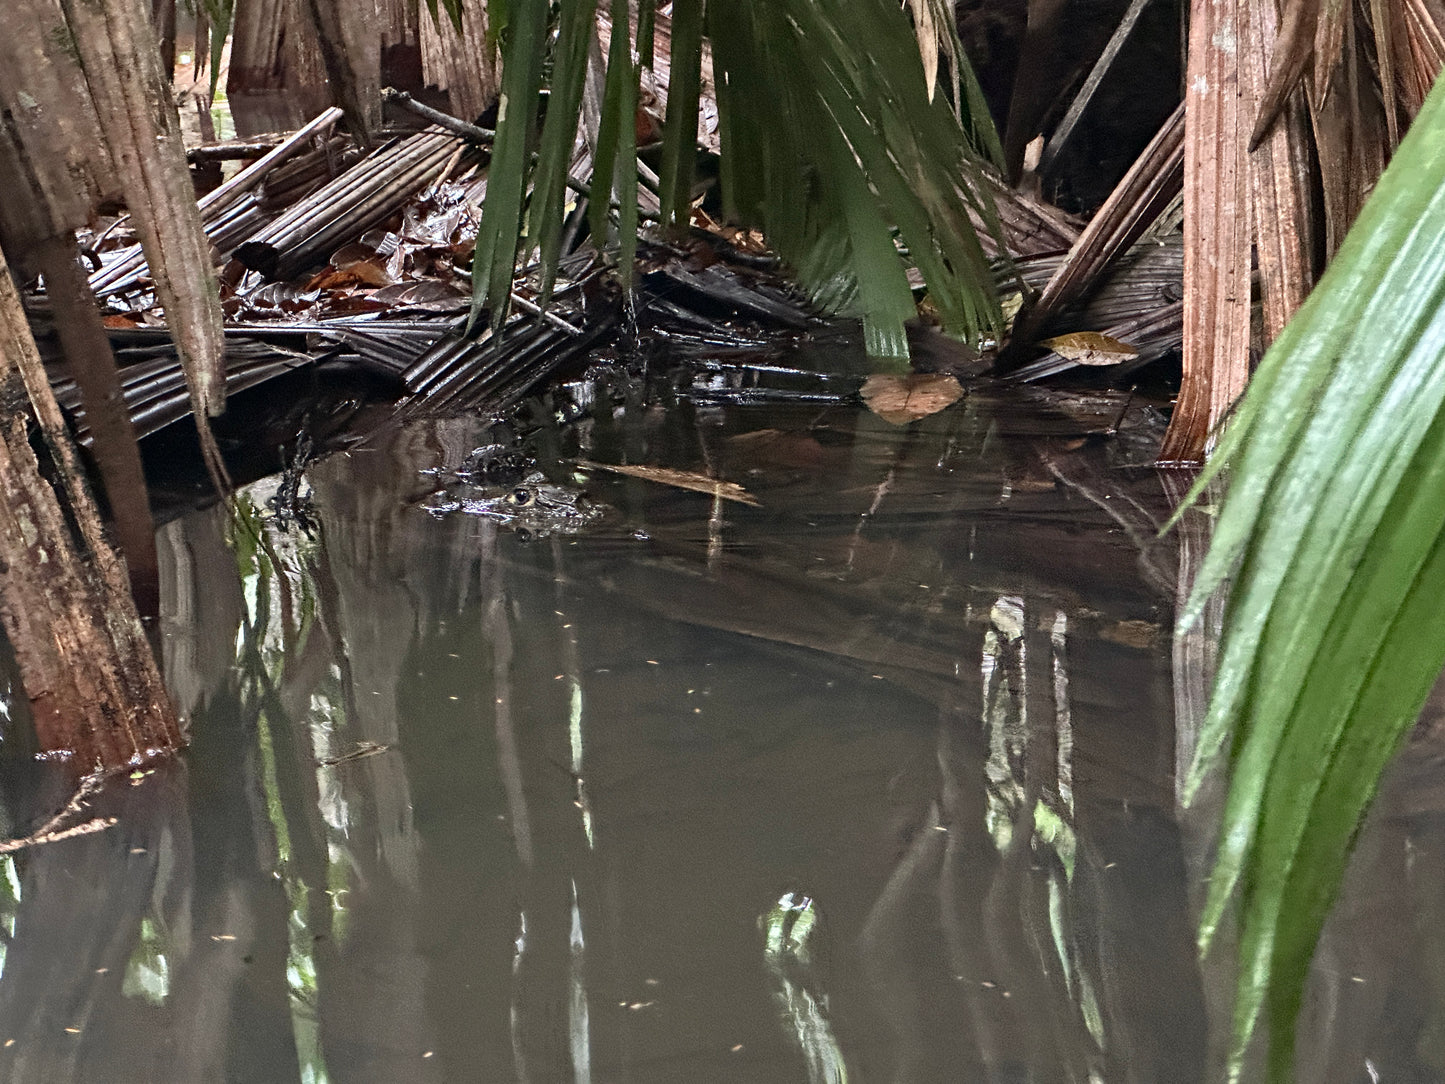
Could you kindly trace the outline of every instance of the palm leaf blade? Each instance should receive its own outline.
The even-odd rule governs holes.
[[[508,7],[509,24],[503,50],[503,78],[498,104],[497,133],[488,172],[487,191],[473,259],[473,298],[470,321],[474,325],[484,305],[489,309],[493,326],[499,326],[507,311],[515,266],[529,162],[536,129],[536,107],[542,79],[542,64],[549,6],[546,0],[522,0]]]
[[[528,245],[539,249],[542,276],[541,303],[545,305],[552,292],[560,252],[561,232],[565,209],[567,184],[587,67],[588,48],[597,0],[564,0],[561,4],[556,49],[554,56],[550,100],[539,143],[528,229]]]
[[[1445,343],[1445,250],[1445,91],[1436,89],[1325,278],[1265,359],[1208,474],[1227,464],[1232,482],[1186,623],[1213,589],[1234,573],[1216,686],[1188,793],[1230,745],[1233,771],[1217,862],[1201,927],[1201,944],[1207,946],[1232,895],[1242,894],[1241,976],[1235,1015],[1235,1069],[1266,1002],[1276,1033],[1270,1072],[1283,1080],[1304,978],[1352,838],[1389,754],[1414,718],[1445,658],[1445,630],[1433,608],[1445,574],[1440,538],[1445,526],[1445,377],[1437,363]]]
[[[669,90],[660,176],[661,219],[679,226],[686,225],[689,208],[696,152],[696,136],[700,91],[701,46],[703,23],[703,0],[673,0]]]

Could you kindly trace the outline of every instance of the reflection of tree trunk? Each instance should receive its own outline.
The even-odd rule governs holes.
[[[283,883],[274,876],[280,857],[268,805],[257,737],[258,711],[246,709],[234,692],[218,692],[195,727],[192,790],[195,853],[205,859],[196,866],[189,928],[192,949],[172,962],[175,1002],[186,1010],[169,1079],[184,1084],[222,1080],[267,1083],[294,1079],[299,1073],[299,1061],[293,1035],[287,973],[289,958],[288,904]]]
[[[920,825],[911,845],[899,860],[868,915],[859,937],[859,949],[872,986],[877,1005],[888,1022],[898,1049],[897,1062],[890,1079],[900,1084],[920,1084],[935,1079],[942,1066],[938,1051],[929,1049],[931,1032],[920,993],[916,961],[911,950],[917,942],[918,904],[927,898],[927,885],[933,879],[945,845],[936,805]]]
[[[1334,908],[1327,921],[1315,953],[1297,1029],[1297,1079],[1317,1084],[1353,1084],[1361,1079],[1360,1067],[1372,1059],[1379,1061],[1379,1079],[1402,1079],[1405,1074],[1388,1071],[1399,1040],[1392,1033],[1413,1005],[1399,1006],[1399,989],[1418,989],[1410,974],[1416,965],[1418,926],[1412,929],[1411,896],[1401,889],[1409,884],[1413,852],[1405,825],[1393,817],[1390,799],[1376,802],[1351,859]],[[1425,934],[1427,938],[1439,937],[1436,929]]]
[[[154,527],[135,429],[122,401],[120,374],[95,298],[81,269],[74,241],[54,236],[36,247],[35,259],[46,279],[46,294],[54,311],[56,330],[71,373],[81,389],[96,464],[102,479],[118,546],[125,558],[132,591],[140,614],[148,619],[158,616],[160,590]]]
[[[974,624],[959,642],[952,707],[945,707],[939,748],[940,798],[873,907],[859,944],[880,1004],[893,1023],[900,1050],[897,1080],[1000,1079],[1027,1072],[1048,1080],[1190,1081],[1204,1078],[1202,1011],[1178,839],[1169,822],[1171,792],[1155,778],[1167,776],[1169,757],[1167,690],[1149,654],[1110,643],[1095,626],[1028,597],[975,598],[968,610],[992,615],[984,631]],[[916,958],[922,887],[935,881],[939,923],[957,996],[948,1006],[928,1005],[920,998],[931,965]],[[956,1054],[940,1050],[937,1029],[924,1023],[932,1012],[958,1011],[967,1037]]]
[[[142,787],[114,784],[91,803],[94,813],[119,818],[111,830],[23,852],[15,860],[20,882],[20,901],[0,983],[0,1030],[10,1041],[0,1048],[0,1081],[17,1084],[39,1081],[104,1081],[111,1084],[190,1080],[174,1074],[173,1026],[183,1026],[190,1007],[172,999],[157,1005],[124,988],[133,980],[132,966],[146,958],[142,922],[185,940],[187,889],[193,870],[185,803],[185,765],[168,764]]]
[[[1175,781],[1176,811],[1189,891],[1190,914],[1197,920],[1206,896],[1227,782],[1224,772],[1216,771],[1203,781],[1190,806],[1183,806],[1181,801],[1204,725],[1215,672],[1215,656],[1224,616],[1224,594],[1222,590],[1208,601],[1199,619],[1187,630],[1174,636],[1172,654],[1175,730]],[[1201,962],[1209,1035],[1208,1063],[1217,1076],[1224,1072],[1231,1035],[1237,931],[1228,923],[1222,927],[1209,956]],[[1175,613],[1183,613],[1212,537],[1214,518],[1197,507],[1187,510],[1173,529],[1179,540],[1179,569]],[[1193,471],[1163,470],[1157,474],[1166,497],[1175,508],[1183,501],[1194,479]],[[1219,499],[1219,494],[1211,488],[1203,500]]]
[[[1207,1073],[1206,991],[1194,962],[1194,915],[1189,906],[1190,875],[1182,860],[1179,833],[1166,808],[1132,810],[1095,821],[1087,851],[1081,850],[1075,877],[1075,892],[1090,904],[1078,914],[1082,937],[1097,955],[1091,972],[1096,980],[1107,1044],[1102,1079],[1121,1084],[1187,1084],[1219,1079]]]
[[[330,818],[345,817],[326,831],[332,852],[324,892],[335,889],[334,901],[307,884],[317,914],[312,935],[332,933],[316,950],[321,1043],[331,1079],[348,1082],[430,1081],[448,1078],[506,1079],[449,1058],[458,1045],[470,1052],[476,1021],[460,1022],[456,1038],[440,1025],[427,996],[444,970],[451,994],[448,1013],[470,1012],[471,1004],[454,996],[479,973],[500,974],[502,969],[469,971],[474,963],[464,943],[438,944],[437,933],[491,926],[503,942],[509,923],[490,915],[451,919],[437,914],[424,895],[427,860],[422,825],[434,814],[425,788],[413,792],[413,774],[438,786],[428,750],[446,728],[446,719],[428,707],[437,699],[454,708],[443,689],[452,688],[450,675],[417,680],[429,660],[460,654],[422,632],[452,626],[454,613],[475,598],[475,551],[463,543],[444,547],[445,559],[414,560],[439,525],[396,501],[385,479],[403,462],[408,470],[435,457],[436,450],[402,435],[389,446],[389,453],[318,465],[309,474],[321,513],[321,544],[311,573],[319,602],[317,636],[324,636],[339,677],[334,708],[337,724],[317,753],[342,757],[367,742],[388,752],[322,768],[319,800]],[[475,768],[467,751],[454,745],[440,754],[443,763]],[[460,829],[449,811],[437,825],[444,850]],[[470,875],[493,876],[492,868],[478,870],[475,852],[451,859]],[[468,888],[448,896],[448,905],[472,906]],[[472,777],[456,784],[464,794],[477,785]],[[450,970],[454,965],[469,969],[465,978]],[[448,440],[444,423],[436,431]]]
[[[157,542],[162,572],[163,604],[160,628],[162,663],[168,686],[183,717],[190,718],[203,709],[217,687],[226,684],[234,657],[244,602],[235,557],[226,540],[227,510],[219,505],[167,523],[158,531]]]
[[[986,816],[982,766],[963,735],[969,733],[968,716],[962,703],[945,712],[940,720],[939,760],[943,822],[949,829],[939,884],[939,913],[952,973],[964,976],[959,985],[972,1035],[972,1043],[990,1079],[999,1076],[1017,1033],[1012,1021],[997,1012],[999,992],[984,985],[991,973],[987,948],[973,918],[982,914],[989,883],[998,873],[997,855],[982,827]]]

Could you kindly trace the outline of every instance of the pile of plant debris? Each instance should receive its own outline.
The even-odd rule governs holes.
[[[801,338],[839,329],[810,309],[758,236],[722,225],[716,208],[700,200],[689,237],[654,232],[642,239],[634,288],[625,294],[587,234],[586,195],[579,193],[566,222],[560,273],[543,308],[537,268],[518,275],[507,318],[495,327],[469,319],[474,291],[470,271],[486,182],[484,131],[448,118],[418,131],[400,131],[367,151],[336,130],[342,111],[331,108],[292,135],[247,143],[235,153],[264,153],[198,201],[216,265],[226,329],[227,392],[234,404],[218,428],[224,446],[292,444],[301,434],[323,443],[348,426],[333,402],[312,410],[338,384],[348,404],[379,400],[396,405],[386,417],[503,410],[558,370],[577,373],[600,361],[646,361],[667,353],[700,361],[714,394],[855,395],[862,377],[801,381],[768,361]],[[1111,273],[1082,305],[1061,305],[1030,331],[1036,354],[997,369],[997,344],[947,345],[922,329],[916,337],[915,365],[965,380],[1033,381],[1085,366],[1089,385],[1127,385],[1139,367],[1176,352],[1180,336],[1181,245],[1166,226],[1112,257]],[[121,373],[124,400],[143,440],[170,430],[191,414],[185,379],[131,222],[121,215],[103,219],[80,237]],[[1022,191],[999,185],[1000,228],[992,242],[1000,289],[1006,298],[1036,297],[1065,272],[1081,231],[1068,217]],[[43,335],[57,396],[84,444],[90,437],[82,397],[51,337]],[[46,299],[39,283],[27,298],[39,331],[45,331]],[[205,162],[231,152],[220,144],[197,149]],[[274,450],[257,467],[275,470]]]

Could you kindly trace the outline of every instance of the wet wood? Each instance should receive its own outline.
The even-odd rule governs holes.
[[[1259,104],[1251,135],[1251,149],[1259,144],[1284,110],[1287,98],[1300,83],[1313,53],[1315,33],[1320,16],[1321,0],[1285,0],[1281,17],[1277,18],[1271,13],[1268,23],[1261,26],[1261,32],[1268,30],[1267,38],[1271,43],[1267,68],[1268,76],[1259,95]]]
[[[233,27],[230,62],[226,86],[238,134],[243,137],[271,131],[292,129],[332,103],[313,23],[302,7],[302,0],[248,0],[238,6]]]
[[[106,144],[101,136],[90,88],[74,52],[64,46],[71,34],[54,0],[15,0],[6,10],[13,13],[5,34],[0,34],[0,100],[6,106],[0,116],[0,235],[16,266],[27,276],[38,272],[31,257],[36,244],[87,223],[93,206],[120,196],[121,187]]]
[[[1184,110],[1181,105],[1137,159],[1090,222],[1043,289],[1037,301],[1015,329],[1014,339],[1027,344],[1052,313],[1089,290],[1117,257],[1135,242],[1172,201],[1182,185],[1183,165]]]
[[[329,107],[293,134],[283,140],[270,151],[199,201],[198,208],[208,241],[228,251],[222,233],[231,212],[242,205],[247,195],[272,176],[274,170],[333,129],[342,116],[340,108]],[[100,295],[137,286],[142,271],[146,266],[146,258],[142,247],[138,245],[128,254],[112,262],[91,276],[90,285]],[[265,222],[258,216],[252,229],[244,232],[247,236]]]
[[[385,147],[286,211],[235,251],[237,260],[269,277],[284,278],[328,257],[337,247],[387,218],[427,184],[437,181],[456,153],[458,143],[452,134],[431,129]]]
[[[1245,0],[1196,0],[1192,3],[1186,86],[1185,175],[1184,355],[1182,387],[1160,454],[1162,463],[1189,464],[1202,462],[1220,423],[1247,383],[1249,368],[1251,281],[1251,203],[1246,148],[1257,103],[1244,98],[1240,80],[1240,56],[1258,47]]]
[[[364,146],[370,146],[372,133],[380,127],[380,69],[374,27],[367,25],[365,8],[340,0],[302,0],[315,32],[315,36],[336,101],[344,111],[351,134]]]
[[[1060,210],[1031,195],[1006,184],[1002,178],[990,172],[985,172],[988,194],[994,199],[1002,245],[980,215],[970,209],[970,214],[984,250],[990,258],[1006,255],[1017,257],[1060,251],[1071,247],[1080,235],[1080,224]]]
[[[133,597],[140,614],[153,618],[160,614],[160,583],[153,523],[135,430],[124,404],[116,362],[96,302],[80,267],[74,241],[55,237],[39,246],[38,261],[45,278],[57,334],[71,371],[83,395],[93,441],[93,452],[107,497],[116,540],[126,560]]]
[[[153,274],[156,292],[176,340],[193,399],[203,455],[218,490],[229,489],[221,457],[205,420],[225,410],[222,317],[210,254],[188,171],[168,74],[162,71],[147,5],[140,0],[61,0],[95,103],[102,133],[110,147]]]
[[[1340,28],[1341,45],[1340,60],[1326,69],[1326,90],[1322,97],[1317,89],[1311,98],[1313,129],[1323,191],[1326,258],[1333,258],[1387,162],[1390,141],[1379,96],[1359,90],[1369,82],[1369,62],[1351,19]],[[1317,59],[1316,76],[1322,69]]]
[[[1072,69],[1092,60],[1078,56],[1079,41],[1064,41],[1062,30],[1069,0],[1027,0],[1027,19],[1006,122],[1002,130],[1006,167],[1009,178],[1016,181],[1022,170],[1026,145],[1042,131],[1048,111],[1054,106],[1055,88],[1067,82]]]
[[[463,6],[462,34],[458,35],[445,13],[436,24],[425,14],[420,22],[419,41],[424,84],[447,93],[450,112],[467,119],[476,119],[495,103],[499,92],[501,69],[499,55],[487,32],[486,4],[468,3]]]
[[[1429,7],[1432,0],[1404,0],[1402,16],[1404,42],[1402,49],[1400,66],[1405,84],[1406,102],[1411,116],[1418,112],[1434,80],[1445,64],[1445,26],[1438,22]]]
[[[410,93],[388,86],[382,90],[383,100],[425,120],[430,124],[436,125],[476,143],[489,145],[495,140],[496,132],[461,120],[415,99]]]
[[[1315,133],[1315,145],[1325,197],[1325,257],[1334,257],[1385,167],[1390,151],[1389,135],[1378,95],[1361,93],[1360,85],[1368,85],[1368,57],[1351,21],[1342,28],[1342,60],[1329,69],[1327,94],[1311,99]]]
[[[1046,175],[1068,142],[1105,78],[1109,74],[1148,4],[1152,0],[1132,0],[1098,59],[1044,148],[1036,172]]]
[[[139,764],[179,749],[185,743],[133,605],[120,561],[103,536],[97,512],[86,491],[77,454],[66,435],[8,269],[0,255],[0,564],[0,622],[16,654],[41,751],[68,759],[82,772]],[[42,476],[28,436],[32,409],[43,430],[60,486],[53,488]]]
[[[0,215],[0,246],[25,253],[26,273],[43,273],[60,343],[84,396],[95,434],[94,451],[112,514],[118,544],[126,557],[137,604],[143,614],[154,616],[159,610],[159,579],[152,521],[138,447],[121,399],[114,358],[92,294],[81,271],[72,231],[87,222],[99,182],[92,171],[111,166],[97,129],[93,102],[74,58],[53,48],[53,36],[64,26],[26,21],[6,47],[12,51],[13,66],[0,65],[0,82],[11,83],[17,108],[7,111],[0,137],[0,172],[6,195]],[[78,186],[67,171],[73,166],[80,179],[93,178]],[[96,141],[87,147],[74,142],[81,134]],[[52,40],[36,40],[35,34],[52,35]]]
[[[275,149],[281,138],[277,136],[273,138],[262,137],[248,140],[219,140],[192,147],[187,150],[187,160],[192,163],[221,162],[239,160],[258,159]]]
[[[1253,201],[1255,245],[1263,310],[1264,344],[1272,343],[1307,296],[1316,278],[1311,242],[1315,236],[1314,194],[1312,190],[1308,115],[1301,91],[1295,90],[1280,106],[1279,118],[1251,150],[1248,170]],[[1240,57],[1247,99],[1258,100],[1264,96],[1268,83],[1267,55],[1264,49],[1252,49]],[[1257,28],[1256,41],[1268,41],[1275,37],[1277,0],[1248,0],[1249,18]]]

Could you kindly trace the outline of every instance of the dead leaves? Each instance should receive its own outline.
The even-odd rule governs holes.
[[[941,411],[959,399],[963,393],[958,380],[946,374],[875,374],[863,382],[860,395],[871,411],[892,424],[900,426]]]
[[[759,501],[737,483],[715,479],[702,474],[659,467],[606,464],[582,460],[578,465],[588,468],[608,471],[688,490],[755,507],[759,506]]]
[[[1071,333],[1043,340],[1040,344],[1069,361],[1086,366],[1105,366],[1119,364],[1138,356],[1138,348],[1102,333],[1085,331]]]

